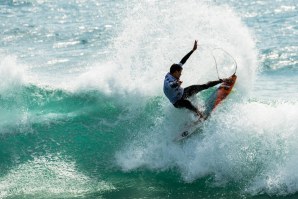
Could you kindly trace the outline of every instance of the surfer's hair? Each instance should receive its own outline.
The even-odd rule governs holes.
[[[176,71],[181,71],[182,70],[182,66],[179,64],[173,64],[170,68],[170,73],[172,74]]]

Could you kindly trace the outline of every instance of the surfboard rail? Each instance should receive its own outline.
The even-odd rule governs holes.
[[[225,81],[212,93],[208,99],[205,104],[206,109],[205,109],[204,113],[206,117],[209,117],[212,111],[214,111],[217,106],[230,94],[233,88],[237,78],[238,77],[234,74],[228,78],[227,77],[227,81]]]
[[[231,76],[225,81],[212,93],[208,99],[205,104],[205,108],[204,115],[206,116],[206,120],[216,108],[231,92],[235,84],[237,77],[234,73],[232,76]],[[188,137],[198,129],[197,125],[203,122],[200,120],[199,120],[190,125],[178,134],[174,140],[177,141],[183,140],[184,139]]]

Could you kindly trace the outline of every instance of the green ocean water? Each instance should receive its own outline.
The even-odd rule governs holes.
[[[67,1],[6,1],[0,1],[0,30],[2,34],[0,44],[0,198],[223,198],[292,198],[297,198],[298,183],[297,166],[298,161],[297,144],[298,137],[297,70],[297,6],[294,1],[263,2],[259,1],[163,1]],[[182,77],[184,86],[203,83],[218,78],[211,52],[215,48],[221,48],[230,53],[238,64],[238,79],[232,94],[213,114],[192,137],[180,143],[172,141],[188,121],[194,120],[194,116],[185,110],[175,109],[162,94],[163,79],[172,63],[177,62],[192,48],[194,38],[199,40],[199,48],[185,66]],[[199,94],[191,100],[200,107],[212,92],[212,88]],[[217,57],[219,69],[231,61],[229,56],[223,56],[218,52],[213,56]],[[223,76],[226,71],[219,71]]]

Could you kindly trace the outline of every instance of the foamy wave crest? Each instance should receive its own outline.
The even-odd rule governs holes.
[[[184,118],[178,118],[179,114],[175,115],[176,118],[169,116],[157,117],[156,124],[153,128],[146,130],[140,130],[138,138],[130,143],[120,152],[116,153],[116,159],[118,164],[125,172],[139,168],[145,168],[155,170],[159,170],[176,169],[180,172],[183,179],[188,182],[210,175],[214,176],[214,183],[218,186],[222,186],[230,182],[235,182],[244,185],[243,190],[251,194],[255,194],[266,193],[274,195],[285,195],[297,192],[298,177],[296,173],[296,165],[298,161],[297,144],[298,138],[297,134],[298,130],[298,126],[297,122],[298,116],[298,104],[290,102],[269,103],[265,104],[260,102],[249,102],[238,104],[230,102],[223,107],[219,107],[215,112],[210,119],[206,121],[201,129],[194,135],[182,143],[177,143],[172,141],[178,131],[177,129],[183,122]]]
[[[255,129],[259,128],[259,136],[264,135],[260,149],[260,154],[255,154],[260,156],[266,164],[262,171],[252,181],[246,190],[254,195],[260,194],[279,195],[289,195],[298,192],[298,176],[297,172],[298,156],[298,148],[297,144],[298,138],[297,131],[298,133],[298,126],[297,122],[298,118],[298,103],[284,103],[270,108],[269,110],[267,105],[265,110],[259,110],[255,113],[257,122]]]
[[[16,57],[12,56],[6,56],[0,60],[0,80],[1,78],[0,85],[0,93],[18,87],[24,83],[25,81],[25,69],[26,67],[24,65],[17,63]]]
[[[123,21],[122,27],[120,33],[118,33],[109,49],[111,56],[105,62],[95,64],[92,69],[79,77],[74,84],[74,88],[96,88],[106,93],[136,93],[144,95],[154,95],[161,94],[161,89],[164,76],[168,71],[172,63],[179,62],[184,55],[191,50],[194,40],[198,39],[199,47],[189,60],[185,67],[184,73],[182,77],[184,81],[183,85],[185,86],[217,79],[214,61],[211,53],[213,48],[221,47],[230,53],[238,61],[238,72],[239,80],[237,86],[243,93],[247,93],[251,86],[257,66],[257,54],[255,48],[255,43],[247,27],[242,23],[240,18],[228,7],[221,7],[192,0],[186,2],[182,1],[173,3],[168,1],[156,2],[158,1],[143,1],[134,3],[132,8],[129,7],[127,16]]]
[[[257,177],[247,189],[246,191],[254,195],[263,194],[284,196],[298,192],[298,177],[297,170],[298,158],[297,147],[296,150],[289,152],[292,154],[285,157],[284,156],[285,162],[278,165],[274,165],[272,169],[268,169],[268,171],[261,175]]]

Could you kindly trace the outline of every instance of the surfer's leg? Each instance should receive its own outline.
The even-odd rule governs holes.
[[[175,104],[172,104],[177,108],[186,108],[196,113],[197,113],[198,110],[197,109],[189,100],[183,99],[178,100]]]
[[[183,99],[178,100],[175,104],[172,104],[177,108],[185,108],[193,112],[198,116],[201,118],[206,119],[206,117],[192,104],[189,100]]]
[[[180,99],[182,100],[178,100],[175,104],[172,104],[177,108],[185,108],[193,112],[200,118],[206,119],[206,116],[202,115],[204,114],[200,112],[190,101],[185,99]]]
[[[195,94],[196,94],[201,91],[207,89],[216,85],[222,82],[222,80],[219,80],[215,81],[211,81],[205,84],[199,85],[194,85],[184,88],[184,89],[183,97],[181,98],[186,98],[190,97]]]
[[[184,91],[182,99],[183,98],[187,98],[192,96],[196,94],[202,90],[204,90],[203,86],[201,85],[194,85],[184,88]]]

